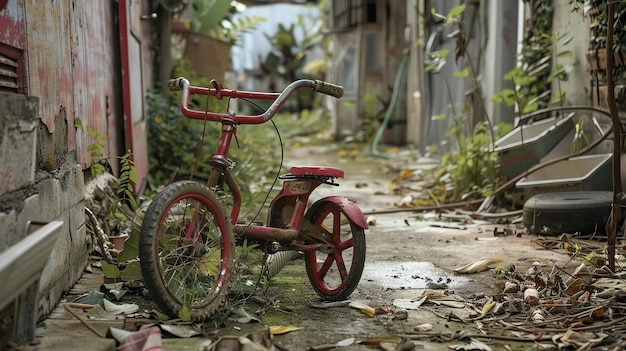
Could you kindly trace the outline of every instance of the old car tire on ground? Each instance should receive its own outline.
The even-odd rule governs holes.
[[[607,232],[605,228],[611,211],[613,192],[607,191],[582,191],[578,192],[560,192],[539,194],[528,199],[524,205],[523,214],[523,224],[531,234],[550,235],[559,235],[563,233],[577,233],[586,234]]]

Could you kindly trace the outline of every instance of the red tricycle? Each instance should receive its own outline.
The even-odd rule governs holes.
[[[284,180],[282,189],[269,205],[267,223],[240,221],[239,216],[242,204],[240,188],[231,172],[232,165],[227,156],[238,125],[266,123],[275,115],[292,93],[301,88],[305,88],[339,98],[343,95],[343,87],[318,80],[303,79],[292,82],[280,93],[249,92],[225,88],[213,79],[209,87],[190,86],[188,79],[177,78],[169,81],[170,90],[182,90],[181,111],[186,118],[222,123],[218,147],[210,161],[211,169],[207,184],[193,180],[176,181],[169,185],[156,196],[147,209],[141,228],[139,254],[144,283],[157,306],[170,317],[176,318],[184,306],[188,307],[192,320],[203,320],[212,315],[225,299],[234,274],[235,247],[246,239],[261,243],[260,248],[269,254],[287,250],[302,251],[309,280],[316,293],[325,300],[336,301],[347,299],[357,286],[363,272],[366,252],[365,231],[368,227],[362,212],[353,200],[339,196],[323,197],[307,207],[310,194],[321,184],[337,186],[336,179],[345,176],[341,169],[330,167],[295,166],[290,168],[289,173],[279,177]],[[245,98],[271,101],[271,105],[264,113],[257,115],[241,115],[233,112],[219,113],[189,109],[188,104],[191,93],[223,99]],[[228,205],[218,194],[229,192],[230,198]]]

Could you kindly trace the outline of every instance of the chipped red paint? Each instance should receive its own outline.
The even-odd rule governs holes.
[[[70,23],[71,43],[71,48],[73,63],[72,68],[73,98],[74,118],[79,118],[84,126],[88,126],[104,137],[112,138],[103,151],[108,154],[118,155],[121,150],[107,148],[116,145],[115,138],[121,138],[121,135],[108,135],[107,110],[107,96],[111,96],[114,92],[116,83],[112,76],[116,73],[114,67],[110,66],[111,61],[110,57],[115,55],[116,48],[111,46],[111,39],[107,29],[110,24],[107,20],[110,7],[105,1],[75,1],[73,6],[72,19]],[[83,150],[79,154],[81,165],[88,166],[91,162],[91,155],[86,151],[88,146],[97,142],[94,138],[81,133],[81,138],[77,139],[77,150]]]
[[[26,44],[25,17],[23,0],[10,0],[3,5],[5,6],[0,6],[0,42],[22,50],[25,48]]]
[[[73,103],[72,65],[73,59],[71,51],[70,33],[69,26],[72,7],[68,0],[60,1],[47,1],[27,0],[25,5],[26,15],[26,31],[28,35],[28,46],[27,50],[29,95],[38,96],[40,101],[39,117],[51,133],[55,132],[57,118],[66,118],[68,126],[73,126],[74,109]],[[74,128],[68,128],[68,149],[74,150]]]
[[[62,0],[47,1],[35,0],[7,0],[0,9],[0,43],[11,50],[24,50],[25,93],[40,98],[38,115],[50,134],[54,134],[60,126],[67,130],[66,143],[69,152],[75,151],[80,164],[86,169],[93,161],[87,147],[96,143],[96,138],[74,128],[77,118],[85,130],[90,129],[106,139],[101,150],[105,155],[120,156],[130,149],[133,153],[139,179],[144,179],[147,173],[147,139],[143,112],[144,92],[143,80],[151,81],[151,76],[144,78],[149,69],[142,69],[143,65],[150,62],[145,42],[140,39],[149,29],[139,19],[143,7],[149,8],[149,2],[142,0],[100,0],[96,1]],[[134,46],[132,51],[122,40],[131,33],[130,22],[121,25],[118,16],[125,15],[126,4],[132,9]],[[133,70],[128,74],[128,66],[122,67],[120,60],[130,63]],[[133,89],[123,100],[122,87]],[[118,162],[112,162],[114,170]]]

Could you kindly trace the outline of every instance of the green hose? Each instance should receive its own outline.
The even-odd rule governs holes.
[[[377,132],[372,145],[372,154],[376,156],[387,157],[392,157],[392,155],[387,154],[378,152],[377,147],[383,132],[387,125],[396,104],[402,81],[406,78],[405,71],[409,56],[408,52],[403,57],[398,70],[395,81],[390,104],[387,110],[383,121]]]

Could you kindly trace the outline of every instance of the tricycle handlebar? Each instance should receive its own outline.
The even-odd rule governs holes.
[[[188,80],[183,77],[173,79],[169,79],[168,86],[171,91],[177,91],[182,90],[181,105],[181,111],[183,115],[189,118],[220,122],[226,120],[231,120],[239,124],[261,124],[271,119],[295,90],[307,87],[312,89],[313,91],[325,94],[338,98],[342,97],[344,90],[341,86],[318,80],[303,79],[297,80],[288,85],[281,93],[267,93],[244,91],[239,91],[232,89],[226,89],[219,83],[214,80],[211,81],[211,87],[207,88],[201,87],[191,86]],[[274,100],[270,106],[263,114],[257,115],[237,115],[233,113],[218,113],[207,111],[202,111],[192,110],[188,108],[188,102],[191,93],[217,97],[218,100],[224,97],[235,98],[245,98],[263,100]]]

